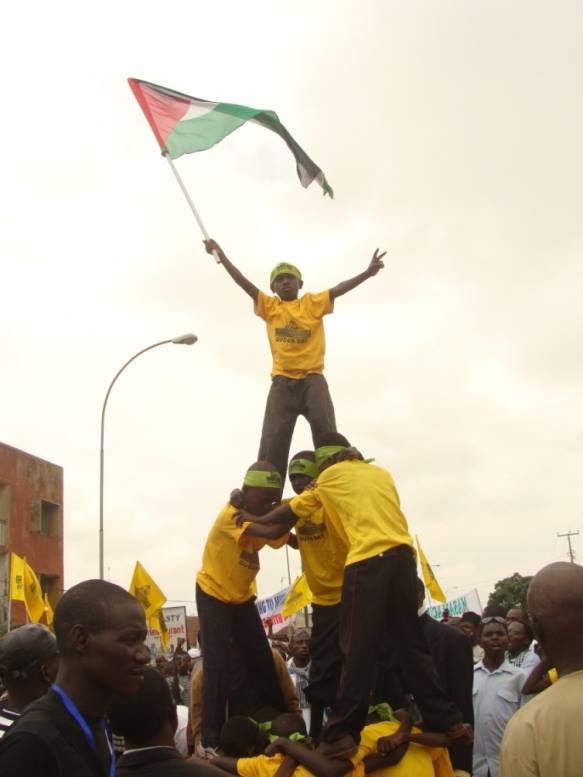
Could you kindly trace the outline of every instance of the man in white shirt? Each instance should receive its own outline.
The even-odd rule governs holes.
[[[522,704],[522,688],[527,678],[526,673],[510,664],[506,659],[506,651],[508,647],[508,635],[505,618],[497,616],[490,616],[482,619],[480,627],[480,644],[484,650],[484,657],[474,668],[473,702],[475,723],[474,728],[473,777],[498,777],[500,748],[507,723]]]
[[[309,683],[310,661],[309,643],[310,637],[310,630],[302,628],[294,632],[289,643],[289,649],[291,657],[287,663],[287,667],[296,691],[299,700],[301,712],[306,724],[308,730],[310,726],[310,704],[306,697],[305,690]]]

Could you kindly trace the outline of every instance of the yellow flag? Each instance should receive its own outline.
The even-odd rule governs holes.
[[[24,592],[24,567],[25,563],[23,559],[14,553],[12,551],[11,556],[10,583],[10,589],[9,598],[14,601],[25,601]]]
[[[139,600],[143,607],[147,617],[153,615],[165,604],[167,600],[165,596],[139,561],[136,564],[129,591],[133,595]]]
[[[416,537],[416,540],[424,583],[432,599],[444,603],[448,600],[442,590],[424,553],[419,542],[418,537]]]
[[[34,571],[26,561],[24,561],[24,599],[26,608],[30,621],[34,623],[39,623],[45,611],[45,606],[41,586]]]
[[[46,621],[49,626],[53,623],[53,615],[54,615],[52,607],[49,601],[46,592],[43,597],[45,613],[46,615]]]
[[[284,601],[281,613],[284,617],[292,615],[310,604],[312,599],[312,594],[304,574],[296,578]]]
[[[160,634],[161,644],[164,651],[167,651],[169,647],[169,635],[162,610],[161,608],[148,617],[148,626],[150,629],[158,631]]]

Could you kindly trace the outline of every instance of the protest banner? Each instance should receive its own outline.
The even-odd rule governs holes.
[[[180,638],[184,638],[183,648],[187,650],[186,610],[186,606],[178,606],[174,607],[163,607],[162,612],[169,636],[169,652],[173,653]],[[153,657],[162,652],[160,633],[156,628],[149,628],[146,643]]]
[[[450,617],[461,617],[465,611],[471,611],[482,614],[482,607],[477,589],[473,589],[462,596],[448,600],[443,604],[436,604],[429,607],[428,612],[431,617],[437,620],[441,620],[444,609],[447,609]]]
[[[272,623],[272,630],[274,634],[292,623],[294,619],[293,616],[286,617],[282,615],[283,605],[291,586],[288,586],[270,597],[257,600],[256,605],[266,631],[268,630],[268,625],[267,621],[270,619]]]

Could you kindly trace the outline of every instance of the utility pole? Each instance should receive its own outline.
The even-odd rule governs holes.
[[[563,537],[567,537],[569,553],[570,561],[573,564],[575,560],[575,553],[573,549],[571,541],[571,537],[579,535],[579,530],[576,531],[569,531],[565,533],[557,533],[557,537],[561,538]]]

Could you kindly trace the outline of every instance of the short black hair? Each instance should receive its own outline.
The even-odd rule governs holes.
[[[478,628],[480,623],[481,618],[479,614],[475,612],[471,611],[467,611],[463,613],[461,621],[463,622],[466,621]]]
[[[271,728],[271,733],[274,735],[288,738],[295,733],[299,733],[306,736],[307,732],[305,722],[301,714],[295,713],[282,713],[273,720]]]
[[[492,604],[487,606],[483,609],[482,617],[488,617],[492,616],[497,617],[506,617],[506,609],[500,605]]]
[[[301,459],[305,459],[309,461],[315,461],[315,454],[313,450],[303,450],[291,456],[290,461]]]
[[[316,444],[316,448],[319,448],[323,446],[341,446],[350,447],[350,443],[345,436],[337,432],[328,432],[320,435],[317,439]]]
[[[138,602],[131,594],[120,586],[103,580],[94,579],[84,581],[70,588],[61,598],[55,608],[53,626],[60,653],[66,654],[68,650],[68,636],[75,625],[82,625],[92,633],[97,633],[107,628],[110,622],[110,611],[112,607],[121,603]]]
[[[261,731],[257,723],[249,717],[238,715],[232,717],[225,722],[220,732],[219,745],[224,754],[229,757],[238,758],[253,756],[263,752],[264,743]]]
[[[130,696],[116,696],[110,703],[107,716],[115,733],[125,738],[133,745],[140,747],[147,747],[160,731],[165,722],[175,717],[176,707],[171,695],[170,688],[164,677],[156,670],[147,666],[144,670],[144,679],[138,691]]]

